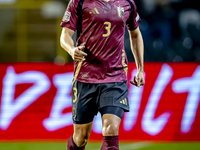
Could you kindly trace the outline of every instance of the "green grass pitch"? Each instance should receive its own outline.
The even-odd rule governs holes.
[[[161,143],[143,142],[137,142],[135,143],[120,143],[120,150],[200,150],[200,142],[186,142],[168,143]],[[47,142],[49,143],[41,142],[43,143],[36,142],[32,143],[26,142],[28,143],[19,143],[21,142],[15,143],[4,142],[0,143],[0,150],[66,150],[66,148],[67,144],[63,142],[63,143],[53,143]],[[86,147],[86,150],[100,150],[101,144],[102,143],[88,143]]]

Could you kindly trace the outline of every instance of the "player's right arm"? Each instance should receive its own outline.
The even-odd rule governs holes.
[[[85,59],[84,57],[88,55],[84,52],[81,50],[84,50],[85,46],[84,42],[82,45],[81,45],[77,47],[74,47],[74,43],[72,37],[74,33],[74,31],[68,28],[64,27],[63,26],[62,32],[60,38],[60,43],[62,48],[70,54],[74,61],[84,61]]]
[[[77,9],[79,0],[70,0],[69,4],[68,5],[67,10],[66,10],[62,20],[61,25],[63,27],[62,32],[60,38],[60,43],[62,48],[70,54],[74,61],[84,61],[85,59],[84,57],[88,55],[82,51],[85,47],[85,44],[83,43],[77,47],[74,47],[74,43],[72,37],[74,33],[77,29],[78,20]]]

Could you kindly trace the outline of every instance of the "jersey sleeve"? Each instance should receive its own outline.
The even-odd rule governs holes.
[[[62,26],[60,27],[66,27],[74,31],[76,31],[78,22],[78,16],[77,12],[78,0],[70,0],[70,1],[63,17],[62,21],[60,25]]]
[[[137,9],[135,4],[134,1],[130,0],[131,2],[131,12],[129,17],[126,22],[126,23],[128,30],[134,30],[138,27],[140,22],[141,22],[141,19],[138,13],[137,14]]]

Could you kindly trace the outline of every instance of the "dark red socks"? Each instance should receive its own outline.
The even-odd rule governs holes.
[[[67,145],[67,150],[85,150],[85,146],[81,147],[77,147],[73,140],[73,136],[69,137]]]
[[[102,146],[100,150],[119,150],[119,145],[118,136],[103,136],[103,142]]]
[[[118,136],[103,136],[103,143],[100,150],[119,150],[119,145]],[[85,146],[81,147],[77,147],[73,140],[73,136],[72,136],[68,139],[67,150],[85,150]]]

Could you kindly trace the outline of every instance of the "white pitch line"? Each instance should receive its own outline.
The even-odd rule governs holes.
[[[137,142],[135,143],[127,144],[119,146],[119,149],[124,150],[135,150],[145,147],[147,147],[153,144],[152,142]],[[98,149],[91,149],[94,150],[100,150]]]
[[[135,150],[145,147],[147,147],[153,144],[154,143],[148,142],[138,142],[136,143],[128,144],[120,146],[119,148],[123,150]]]

